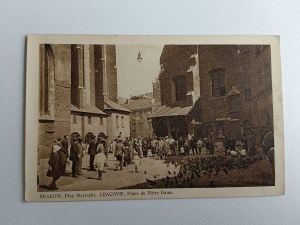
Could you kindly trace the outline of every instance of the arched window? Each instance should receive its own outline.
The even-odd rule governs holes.
[[[121,125],[123,129],[124,127],[124,116],[122,116],[121,119]]]
[[[50,108],[51,102],[50,98],[53,97],[54,96],[50,96],[49,93],[53,92],[53,83],[51,86],[51,78],[54,82],[54,62],[52,49],[50,45],[48,44],[44,44],[46,45],[40,45],[40,114],[42,115],[46,115],[46,114],[50,115]]]
[[[77,45],[71,45],[71,103],[76,106],[79,107],[80,101],[79,88],[78,90],[79,84],[79,57],[78,52]]]
[[[187,96],[187,83],[186,76],[178,76],[174,78],[175,94],[175,100],[178,101],[185,101]]]
[[[119,128],[119,116],[117,114],[116,119],[116,128]]]
[[[42,51],[42,62],[41,77],[41,87],[40,110],[42,114],[47,114],[48,112],[48,98],[49,80],[49,72],[48,74],[49,68],[49,54],[47,49],[44,45]]]
[[[212,90],[212,97],[215,97],[226,96],[225,76],[225,69],[219,68],[214,70],[213,70],[209,72],[211,76]]]

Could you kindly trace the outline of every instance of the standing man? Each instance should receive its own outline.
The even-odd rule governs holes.
[[[66,174],[66,170],[67,160],[69,156],[68,151],[68,135],[64,135],[64,137],[61,143],[62,146],[61,151],[64,154],[61,154],[61,163],[63,166],[62,170],[62,174]]]
[[[201,155],[202,154],[202,150],[203,142],[201,139],[202,138],[199,138],[196,143],[199,155],[200,154]]]
[[[95,140],[96,136],[95,137],[93,134],[92,139],[89,144],[88,152],[89,156],[90,154],[89,167],[91,171],[95,171],[94,164],[95,155],[97,154],[97,148]]]
[[[82,145],[82,139],[80,138],[78,138],[78,144],[77,146],[79,150],[79,156],[78,171],[78,175],[83,175],[82,172],[82,165],[84,154],[84,149]]]
[[[194,136],[193,134],[192,137],[190,141],[190,146],[192,150],[193,155],[198,154],[199,154],[197,146],[197,141],[195,137]]]
[[[230,152],[231,148],[231,139],[226,136],[225,137],[225,138],[223,142],[224,149],[225,153],[225,156],[230,155],[228,152]]]
[[[119,165],[117,165],[115,170],[117,171],[118,170],[118,166],[119,166],[121,171],[123,168],[123,163],[125,151],[124,146],[121,139],[118,139],[118,143],[116,145],[116,157],[118,162],[119,160]]]
[[[71,145],[70,154],[70,158],[69,158],[72,162],[72,177],[77,178],[78,176],[79,156],[80,158],[79,151],[79,147],[78,149],[79,144],[77,136],[75,139],[74,137],[73,143]]]
[[[109,150],[108,143],[108,136],[105,136],[104,142],[105,142],[104,148],[105,146],[105,151],[106,161],[104,166],[107,167],[109,167],[107,163],[108,161]]]
[[[170,137],[169,142],[170,149],[172,153],[173,156],[177,155],[176,154],[176,143],[174,139],[172,138],[174,137]]]
[[[255,138],[253,134],[253,131],[251,130],[248,135],[247,137],[248,153],[249,155],[253,156],[255,153]]]

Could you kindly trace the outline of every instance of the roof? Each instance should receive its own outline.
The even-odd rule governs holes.
[[[178,116],[185,116],[191,111],[192,107],[192,106],[182,108],[180,107],[171,107],[163,106],[159,108],[148,117],[149,118],[167,117]]]
[[[128,103],[122,104],[122,106],[132,111],[144,109],[147,109],[152,108],[152,102],[151,104],[152,99],[146,98],[147,99],[133,100],[129,100]]]
[[[95,107],[90,105],[86,106],[82,106],[84,107],[81,109],[80,109],[73,105],[71,105],[71,111],[85,113],[89,113],[101,115],[106,115],[104,116],[108,115],[101,110]]]
[[[107,98],[105,98],[104,110],[114,110],[126,112],[130,113],[129,112],[131,111],[129,110],[126,108],[125,108],[122,106],[114,102]]]

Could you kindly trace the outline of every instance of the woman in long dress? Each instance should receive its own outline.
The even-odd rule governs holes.
[[[49,158],[48,165],[50,166],[51,170],[52,181],[50,185],[49,184],[49,188],[53,190],[58,189],[56,185],[56,183],[57,181],[64,172],[64,166],[65,166],[63,157],[64,153],[62,149],[61,139],[59,137],[56,142],[56,143],[53,144],[51,153]]]

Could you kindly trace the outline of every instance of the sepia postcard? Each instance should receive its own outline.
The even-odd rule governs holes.
[[[283,111],[282,98],[279,36],[130,36],[108,35],[27,35],[26,104],[25,147],[25,201],[65,201],[178,198],[224,197],[283,195],[285,191]]]

